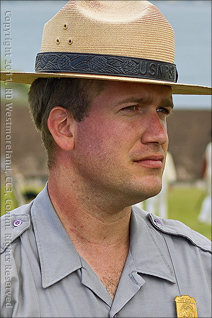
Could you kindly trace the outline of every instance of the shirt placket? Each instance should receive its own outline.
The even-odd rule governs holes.
[[[137,272],[131,252],[129,251],[128,257],[121,277],[116,293],[115,297],[112,304],[110,312],[109,317],[117,317],[122,308],[135,296],[140,289],[145,283],[145,281]]]

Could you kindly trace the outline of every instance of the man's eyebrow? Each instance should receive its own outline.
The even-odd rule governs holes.
[[[149,104],[153,103],[153,99],[149,97],[147,98],[143,97],[139,98],[133,97],[129,97],[125,99],[120,101],[117,105],[118,106],[122,104],[130,103],[130,102],[134,103],[133,102],[137,103],[141,105],[151,105]],[[165,98],[161,100],[158,106],[160,106],[174,108],[174,106],[172,98]]]
[[[146,98],[144,97],[138,98],[131,96],[133,97],[129,97],[125,99],[124,99],[117,103],[117,105],[119,105],[134,102],[142,105],[146,105],[151,104],[153,100],[151,99],[153,98]]]

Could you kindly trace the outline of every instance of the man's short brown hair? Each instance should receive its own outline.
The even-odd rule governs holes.
[[[68,110],[70,114],[75,120],[80,122],[88,116],[90,105],[94,97],[100,93],[104,87],[104,81],[96,80],[65,78],[39,78],[32,83],[29,93],[29,98],[30,110],[37,129],[41,132],[42,139],[48,155],[48,167],[50,168],[54,161],[54,156],[55,142],[48,128],[48,124],[47,123],[50,112],[55,106],[60,106]]]

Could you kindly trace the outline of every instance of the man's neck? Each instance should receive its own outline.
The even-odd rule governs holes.
[[[92,201],[90,197],[86,202],[86,193],[83,202],[80,194],[69,187],[69,192],[65,191],[66,187],[62,188],[59,185],[57,181],[53,182],[50,178],[48,185],[48,191],[54,208],[64,227],[72,240],[81,241],[85,244],[105,246],[117,247],[125,242],[129,240],[129,226],[131,210],[131,207],[127,207],[123,209],[115,211],[114,207],[110,207],[109,203],[102,204],[105,207],[101,209],[100,205],[95,198],[95,194],[94,192]],[[106,206],[108,204],[108,213]]]

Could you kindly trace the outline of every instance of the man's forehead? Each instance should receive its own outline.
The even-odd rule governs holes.
[[[142,83],[121,82],[109,81],[105,81],[106,83],[103,90],[103,95],[106,95],[109,100],[113,98],[117,99],[117,104],[121,103],[136,102],[147,105],[153,103],[156,98],[162,104],[167,107],[173,107],[172,90],[170,86],[162,85],[157,85]]]

